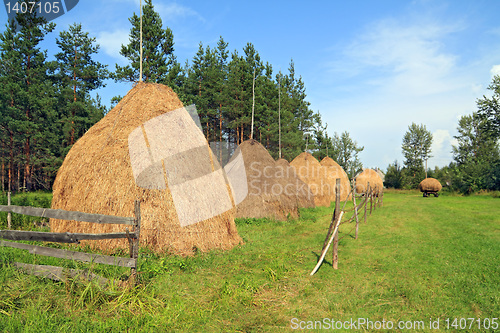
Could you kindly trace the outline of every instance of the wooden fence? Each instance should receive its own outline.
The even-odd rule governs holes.
[[[322,249],[320,257],[316,265],[310,275],[314,275],[321,265],[325,257],[328,250],[333,243],[332,265],[334,269],[338,269],[338,253],[339,231],[340,224],[341,225],[355,222],[355,225],[349,232],[345,233],[343,237],[350,235],[352,231],[355,231],[355,239],[358,239],[359,227],[360,219],[364,219],[364,223],[367,223],[367,216],[372,214],[372,212],[383,205],[383,191],[377,191],[378,189],[371,188],[369,182],[367,185],[366,191],[358,195],[356,192],[356,187],[354,182],[347,199],[345,200],[342,208],[340,208],[340,194],[341,192],[340,179],[336,179],[336,193],[335,208],[329,228]],[[353,209],[345,210],[346,203],[349,201],[349,197],[351,197],[353,202]],[[341,221],[345,214],[346,215],[352,212],[352,216],[345,221]],[[362,201],[358,206],[357,199]],[[360,216],[360,211],[363,211],[362,216]]]
[[[26,206],[0,205],[0,212],[14,213],[33,216],[105,224],[120,224],[132,226],[134,230],[122,232],[94,234],[86,233],[62,233],[8,230],[0,230],[0,246],[10,247],[27,250],[32,254],[95,263],[127,267],[131,269],[131,278],[135,283],[139,243],[141,218],[140,209],[140,203],[137,199],[134,204],[134,217],[124,217],[68,211],[57,209],[40,208]],[[119,239],[127,239],[129,243],[130,258],[103,255],[58,249],[21,243],[11,241],[34,241],[68,243],[78,243],[83,240]],[[34,265],[15,262],[14,265],[31,274],[50,278],[54,280],[63,280],[68,276],[72,277],[79,276],[88,280],[95,279],[101,284],[106,283],[107,279],[79,270],[68,270],[61,267],[45,265]]]

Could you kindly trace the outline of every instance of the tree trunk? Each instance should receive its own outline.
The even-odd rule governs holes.
[[[14,154],[14,139],[13,134],[14,133],[10,132],[10,150],[9,155],[10,161],[9,159],[8,178],[8,190],[9,192],[12,190],[13,180],[13,170],[14,164],[13,166]]]
[[[28,192],[31,188],[31,176],[30,155],[30,139],[29,136],[26,140],[25,147],[25,156],[26,160],[25,165],[25,172],[23,176],[24,182],[23,181],[23,186]]]
[[[2,160],[2,164],[1,171],[2,175],[1,176],[2,188],[2,192],[5,192],[5,163],[3,159]]]

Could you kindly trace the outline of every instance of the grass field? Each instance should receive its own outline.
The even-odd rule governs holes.
[[[59,283],[21,274],[9,264],[14,260],[30,263],[61,264],[57,259],[31,256],[20,250],[0,248],[0,332],[159,332],[163,331],[208,332],[277,332],[313,326],[325,328],[333,322],[367,319],[375,326],[352,327],[352,332],[392,330],[377,329],[377,322],[393,323],[393,331],[410,331],[396,329],[399,321],[415,331],[450,332],[460,327],[460,318],[472,318],[461,332],[494,331],[494,322],[486,318],[500,318],[500,199],[489,196],[446,196],[422,198],[421,193],[388,191],[384,197],[384,206],[369,216],[367,224],[361,224],[358,241],[348,234],[353,225],[342,225],[339,246],[339,270],[331,269],[331,251],[315,276],[308,276],[318,258],[331,217],[332,208],[303,209],[300,220],[281,222],[262,220],[237,220],[238,231],[246,243],[228,252],[201,253],[189,258],[158,256],[143,250],[140,260],[141,284],[133,290],[123,289],[116,285],[104,290],[95,285],[76,282]],[[94,271],[104,276],[118,278],[127,273],[125,269],[95,266]],[[69,267],[84,265],[66,261]],[[436,329],[439,318],[439,329],[430,330],[430,320]],[[454,318],[458,318],[456,327],[452,327]],[[482,328],[489,322],[490,329]]]

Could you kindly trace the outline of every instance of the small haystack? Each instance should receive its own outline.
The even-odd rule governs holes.
[[[310,191],[313,193],[315,205],[328,207],[330,206],[333,189],[328,179],[327,173],[325,168],[323,168],[316,158],[309,153],[303,152],[294,159],[290,164],[294,169],[298,177],[309,186]]]
[[[311,208],[315,207],[314,197],[307,184],[302,181],[296,174],[294,169],[287,160],[281,158],[276,161],[277,167],[281,169],[281,171],[287,182],[287,189],[291,192],[296,191],[296,198],[299,207],[304,208]]]
[[[237,205],[236,217],[244,217],[259,218],[266,217],[281,220],[286,220],[288,216],[295,218],[298,217],[298,205],[296,196],[297,190],[294,186],[290,187],[287,178],[283,176],[282,169],[278,168],[274,160],[268,152],[258,141],[250,139],[244,142],[239,146],[244,162],[247,181],[248,194],[242,202]]]
[[[336,179],[341,178],[341,183],[340,200],[342,201],[346,200],[349,196],[351,189],[350,182],[348,177],[346,173],[340,165],[330,157],[326,157],[319,163],[327,170],[327,174],[329,178],[330,183],[333,189],[333,196],[331,200],[334,201],[336,196]]]
[[[356,188],[356,192],[359,194],[366,192],[368,181],[370,184],[370,188],[374,190],[375,195],[377,196],[383,192],[383,184],[382,180],[376,171],[372,169],[364,169],[361,173],[357,175],[355,179]]]
[[[53,188],[52,208],[91,213],[121,216],[134,216],[134,200],[139,199],[141,203],[141,232],[140,245],[157,252],[166,252],[183,255],[192,254],[195,249],[205,251],[216,248],[229,249],[241,242],[234,223],[235,210],[229,188],[222,175],[222,170],[213,157],[201,131],[194,123],[185,110],[166,126],[156,120],[176,114],[183,105],[174,92],[167,85],[138,83],[107,115],[91,128],[71,148],[58,172]],[[81,232],[86,233],[123,232],[127,226],[56,220],[52,219],[50,223],[52,232]],[[88,241],[91,246],[111,252],[117,248],[128,248],[127,240]],[[195,148],[178,153],[180,147]],[[193,212],[204,218],[193,220]],[[131,138],[136,135],[135,146],[131,144]],[[161,140],[166,134],[171,140]],[[212,189],[212,193],[207,193],[207,188]]]
[[[424,193],[424,197],[428,196],[428,194],[432,193],[433,195],[437,197],[438,196],[438,192],[442,189],[442,186],[438,180],[434,178],[427,178],[420,182],[420,183],[418,187],[420,191]]]

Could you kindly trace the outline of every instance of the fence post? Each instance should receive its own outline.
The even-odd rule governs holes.
[[[335,204],[334,219],[336,222],[338,218],[340,213],[340,199],[341,183],[341,179],[337,177],[336,182],[336,195]],[[338,228],[337,230],[334,237],[333,244],[332,265],[333,269],[338,269],[338,244],[339,238],[338,233]],[[340,225],[340,220],[339,223]]]
[[[10,229],[11,229],[11,212],[8,212],[7,217],[7,228]],[[7,194],[7,202],[8,200],[7,205],[10,206],[11,204],[11,194],[10,190]]]
[[[138,253],[139,249],[140,227],[141,222],[140,201],[135,199],[134,206],[134,213],[135,217],[134,222],[134,235],[130,243],[130,257],[136,260],[136,266],[137,266]],[[131,276],[134,282],[136,282],[137,267],[133,267],[131,270]]]
[[[353,192],[352,190],[353,199],[354,211],[356,223],[355,235],[355,239],[359,239],[358,238],[359,222],[358,213],[356,202],[356,185],[354,180],[353,183]]]
[[[374,192],[372,188],[370,186],[370,191],[369,195],[370,201],[370,215],[372,214],[373,204],[373,199],[374,195],[373,194]]]
[[[367,186],[365,194],[365,198],[364,215],[364,222],[366,225],[367,219],[367,208],[368,204],[369,196],[370,185],[369,182],[367,182]]]

